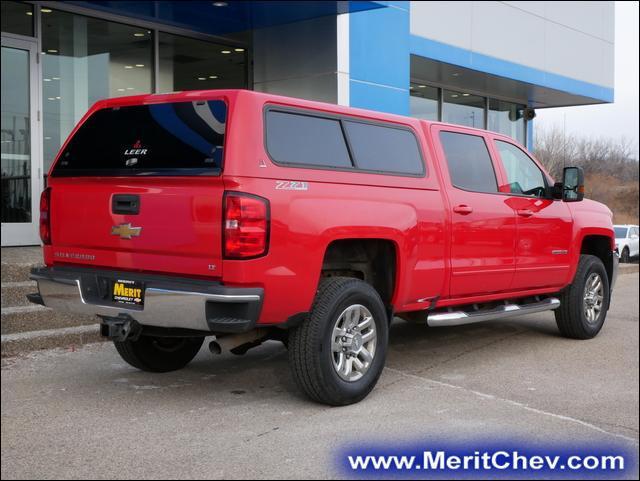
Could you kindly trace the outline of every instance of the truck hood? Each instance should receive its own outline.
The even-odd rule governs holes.
[[[582,202],[570,203],[569,204],[572,212],[581,212],[586,213],[590,212],[594,214],[599,216],[603,215],[608,217],[612,220],[613,215],[612,211],[605,204],[589,199],[585,198]]]

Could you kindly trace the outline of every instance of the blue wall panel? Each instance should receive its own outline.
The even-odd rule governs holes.
[[[386,2],[389,7],[350,14],[350,40],[350,106],[403,114],[409,114],[410,50],[409,2]]]
[[[351,80],[350,83],[350,105],[354,107],[363,108],[379,111],[393,113],[403,115],[409,115],[409,95],[407,90],[397,89],[382,85],[367,83]]]

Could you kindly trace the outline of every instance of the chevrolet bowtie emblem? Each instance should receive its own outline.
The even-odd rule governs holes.
[[[132,227],[131,223],[126,224],[121,224],[116,226],[112,226],[111,234],[120,236],[121,239],[131,239],[132,237],[136,237],[140,235],[142,227]]]

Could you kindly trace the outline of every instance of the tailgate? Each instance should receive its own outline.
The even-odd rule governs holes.
[[[213,277],[221,277],[222,206],[224,187],[222,177],[227,110],[227,103],[221,99],[152,103],[95,108],[76,129],[59,154],[49,176],[51,245],[45,252],[49,251],[48,262],[81,264],[119,269]]]
[[[222,276],[221,247],[223,186],[221,177],[165,178],[105,178],[61,179],[51,183],[51,219],[53,258],[54,263],[79,263],[125,270],[135,270],[217,277]],[[116,213],[132,209],[137,204],[138,213]]]

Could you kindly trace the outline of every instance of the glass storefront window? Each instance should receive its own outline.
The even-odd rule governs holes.
[[[507,135],[516,140],[521,144],[525,144],[525,122],[523,118],[523,111],[526,106],[494,99],[489,99],[488,125],[488,129],[492,131]]]
[[[485,97],[476,96],[468,93],[464,93],[447,90],[443,90],[443,106],[442,119],[444,122],[472,127],[479,128],[485,128],[484,118],[485,106]]]
[[[159,71],[158,88],[159,92],[168,92],[186,90],[199,90],[229,88],[247,88],[247,67],[246,52],[244,48],[234,47],[166,33],[159,33]]]
[[[13,222],[31,222],[31,135],[30,98],[30,77],[29,52],[25,50],[3,46],[1,54],[1,162],[2,193],[1,216],[2,223]]]
[[[34,10],[32,5],[21,2],[11,1],[1,1],[1,31],[9,33],[30,36],[34,36]]]
[[[44,167],[47,172],[59,148],[75,125],[94,102],[104,98],[152,92],[152,33],[146,29],[54,10],[48,8],[49,12],[42,14],[42,63],[44,154]]]
[[[439,114],[438,110],[439,96],[439,89],[428,85],[412,83],[410,93],[410,115],[414,117],[426,120],[437,121]]]

